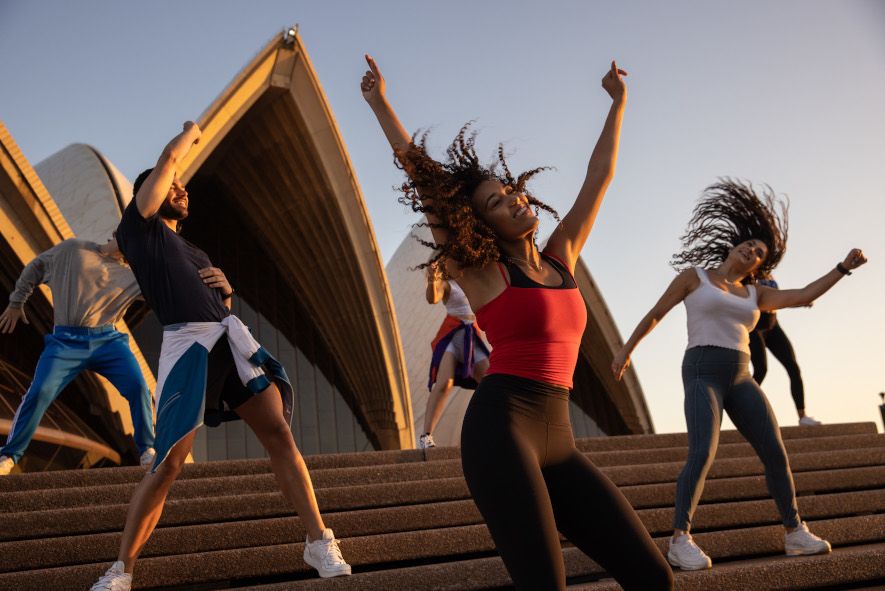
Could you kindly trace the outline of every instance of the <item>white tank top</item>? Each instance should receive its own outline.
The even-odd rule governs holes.
[[[755,286],[747,285],[749,296],[743,297],[725,291],[711,283],[706,271],[698,266],[695,270],[700,280],[700,285],[684,299],[687,316],[688,340],[687,349],[698,346],[715,346],[738,350],[749,354],[749,334],[759,319],[758,298]]]
[[[467,299],[465,294],[458,284],[450,279],[449,284],[450,288],[448,298],[445,302],[445,306],[448,314],[466,321],[473,321],[475,317],[474,313]]]

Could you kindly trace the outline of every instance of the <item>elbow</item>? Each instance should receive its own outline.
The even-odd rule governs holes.
[[[170,144],[166,146],[161,154],[158,165],[166,165],[177,166],[183,156],[177,148]]]
[[[588,177],[593,178],[599,185],[606,186],[611,182],[615,175],[615,164],[612,162],[608,162],[603,164],[591,165],[588,170]]]

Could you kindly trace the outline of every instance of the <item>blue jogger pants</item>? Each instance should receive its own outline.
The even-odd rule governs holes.
[[[17,463],[29,444],[46,410],[66,386],[84,370],[90,370],[108,379],[129,403],[134,429],[134,438],[140,454],[154,445],[154,433],[151,395],[138,364],[129,346],[129,335],[115,330],[113,326],[89,327],[73,327],[57,326],[53,333],[44,337],[45,347],[38,361],[33,381],[15,414],[7,440],[0,453]]]

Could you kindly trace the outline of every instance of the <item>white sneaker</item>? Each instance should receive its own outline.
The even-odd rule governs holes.
[[[308,536],[306,537],[303,558],[306,563],[316,569],[321,577],[325,578],[346,575],[351,575],[351,567],[344,559],[331,529],[326,527],[321,538],[311,542]]]
[[[4,476],[10,474],[15,464],[12,459],[6,456],[0,456],[0,476]]]
[[[101,578],[91,587],[90,591],[131,591],[132,575],[124,572],[124,562],[118,561],[113,564]]]
[[[799,426],[818,426],[822,424],[821,421],[819,421],[810,416],[804,416],[799,419]]]
[[[811,533],[808,528],[805,522],[802,522],[798,528],[792,532],[785,533],[785,552],[789,556],[824,554],[831,552],[831,547],[830,543]]]
[[[418,442],[418,449],[424,449],[436,447],[436,445],[430,433],[425,433],[419,437]]]
[[[712,567],[712,561],[695,543],[689,534],[683,534],[674,540],[671,536],[669,543],[669,549],[667,555],[668,562],[673,566],[686,570],[695,570],[708,569]]]
[[[139,462],[142,467],[149,467],[154,461],[156,457],[156,452],[154,448],[148,448],[140,457]]]

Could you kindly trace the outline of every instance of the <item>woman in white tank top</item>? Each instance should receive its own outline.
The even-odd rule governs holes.
[[[432,264],[427,270],[426,299],[431,305],[443,301],[447,314],[431,346],[433,350],[429,375],[428,387],[430,391],[425,412],[424,429],[418,440],[418,449],[436,447],[432,434],[441,417],[445,402],[455,385],[465,389],[475,389],[484,376],[489,364],[489,349],[481,337],[474,313],[461,287],[455,281],[443,279],[437,266]]]
[[[750,184],[723,179],[708,188],[695,209],[683,241],[683,251],[674,256],[672,265],[681,271],[648,314],[641,321],[611,364],[615,378],[620,379],[636,346],[677,303],[684,302],[687,314],[688,342],[682,368],[689,447],[687,461],[678,479],[673,533],[667,557],[671,564],[687,570],[710,568],[712,560],[694,543],[688,531],[703,489],[705,477],[716,454],[722,411],[726,411],[742,435],[748,440],[764,464],[767,486],[777,505],[785,528],[785,546],[787,555],[815,554],[831,551],[829,543],[811,534],[799,517],[792,474],[776,420],[767,399],[749,373],[749,335],[763,311],[808,305],[866,260],[860,249],[853,249],[842,262],[826,274],[801,289],[779,290],[751,283],[756,274],[773,270],[785,252],[787,233],[786,208],[766,186],[761,200]]]

